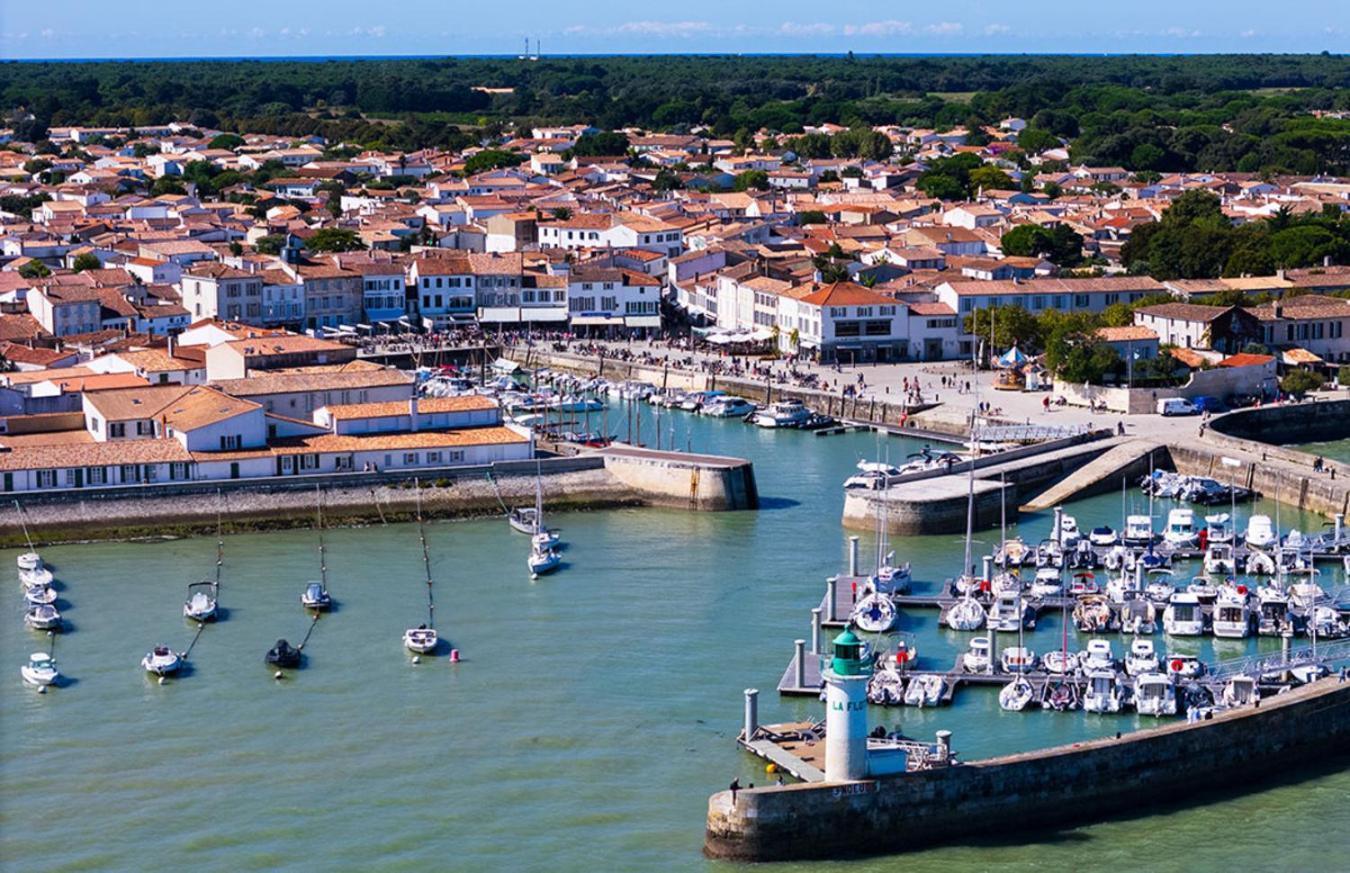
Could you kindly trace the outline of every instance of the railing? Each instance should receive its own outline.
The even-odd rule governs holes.
[[[1089,433],[1087,425],[1054,426],[1034,425],[1000,425],[984,427],[978,430],[978,439],[982,442],[1039,442],[1078,436]]]
[[[1210,671],[1212,677],[1222,679],[1241,674],[1257,677],[1298,667],[1337,661],[1350,660],[1350,640],[1343,639],[1314,645],[1305,645],[1291,650],[1286,658],[1283,651],[1272,652],[1264,655],[1250,656],[1217,662]]]

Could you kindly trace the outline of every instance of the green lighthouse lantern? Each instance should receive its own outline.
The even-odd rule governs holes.
[[[869,673],[868,666],[863,657],[863,643],[853,632],[851,628],[846,628],[833,642],[833,657],[831,663],[831,670],[838,676],[861,676]]]

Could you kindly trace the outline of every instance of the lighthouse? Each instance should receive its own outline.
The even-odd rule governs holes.
[[[862,657],[863,643],[850,629],[845,629],[833,642],[833,655],[829,667],[822,672],[826,690],[826,748],[825,775],[827,781],[845,781],[862,779],[867,776],[867,708],[866,691],[872,665]]]

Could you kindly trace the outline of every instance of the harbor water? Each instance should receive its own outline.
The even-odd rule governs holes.
[[[844,571],[848,534],[841,528],[842,482],[860,457],[898,459],[922,444],[863,433],[828,436],[772,431],[675,412],[662,417],[663,442],[677,447],[752,458],[763,504],[759,512],[705,513],[634,509],[550,516],[568,544],[561,573],[531,582],[524,565],[529,543],[499,519],[428,524],[439,630],[464,657],[455,665],[443,654],[415,665],[400,643],[403,630],[426,619],[421,557],[414,525],[338,530],[328,536],[329,586],[338,606],[313,629],[303,668],[276,682],[262,655],[281,636],[298,643],[308,625],[298,595],[319,570],[315,534],[306,530],[226,537],[221,621],[204,629],[184,674],[157,685],[138,667],[141,656],[158,642],[183,650],[194,632],[180,614],[186,584],[212,576],[216,546],[211,537],[152,543],[69,545],[42,551],[55,570],[70,631],[56,640],[55,655],[70,684],[40,696],[20,683],[18,665],[47,639],[24,628],[17,583],[0,630],[0,864],[51,871],[446,870],[646,871],[731,869],[700,857],[707,795],[738,777],[743,785],[775,778],[735,747],[743,688],[759,687],[764,722],[821,717],[818,701],[778,699],[774,689],[820,598],[826,576]],[[847,864],[795,864],[770,870],[955,871],[991,869],[1316,870],[1339,868],[1350,855],[1350,773],[1339,772],[1182,810],[1140,809],[1138,817],[1015,842],[966,845]],[[993,690],[965,688],[950,708],[872,710],[873,719],[925,739],[947,727],[965,759],[1075,741],[1139,727],[1137,716],[1002,712]],[[899,559],[913,562],[916,591],[931,589],[961,570],[963,539],[944,536],[893,540]],[[939,630],[932,611],[905,615],[902,628],[918,640],[921,666],[949,667],[972,635]],[[1170,640],[1158,633],[1159,649],[1226,658],[1278,646],[1276,641]],[[1109,494],[1065,507],[1083,527],[1121,524],[1122,496]],[[1027,640],[1039,652],[1060,646],[1059,616],[1050,615]],[[1013,531],[1033,543],[1049,532],[1050,514],[1027,516]],[[1322,521],[1282,510],[1281,525],[1318,530]],[[977,532],[976,556],[996,546],[998,531]],[[872,565],[875,546],[863,537],[863,567]],[[1129,640],[1110,635],[1119,657]],[[1133,509],[1147,503],[1132,487]]]

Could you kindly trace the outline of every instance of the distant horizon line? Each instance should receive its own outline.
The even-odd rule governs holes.
[[[1279,52],[1243,51],[1146,52],[1040,51],[1008,52],[981,51],[967,52],[885,52],[844,50],[840,51],[781,51],[740,52],[732,51],[685,52],[564,52],[529,55],[528,60],[591,58],[630,58],[817,57],[910,58],[961,58],[984,57],[1013,58],[1062,57],[1098,58],[1121,57],[1156,57],[1269,56],[1302,57],[1325,56],[1340,58],[1346,54],[1312,50]],[[299,62],[465,59],[484,60],[526,60],[527,56],[516,53],[317,54],[277,55],[199,55],[140,57],[91,56],[81,57],[5,58],[0,63],[150,63],[175,62]]]

